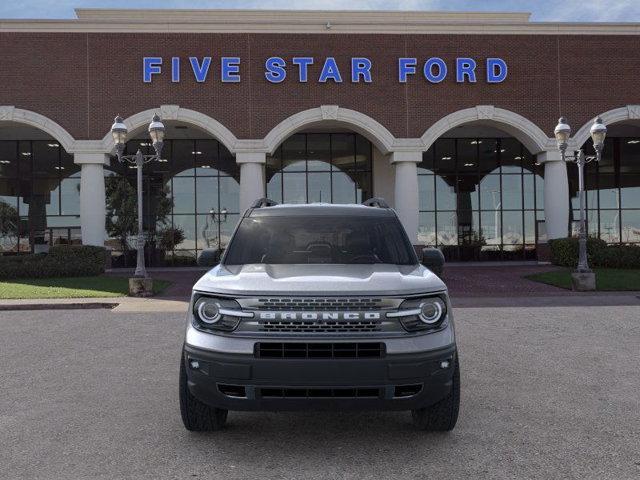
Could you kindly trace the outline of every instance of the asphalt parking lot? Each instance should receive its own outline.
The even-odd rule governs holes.
[[[557,478],[631,479],[640,478],[640,306],[616,307],[460,308],[455,311],[462,372],[462,403],[458,427],[450,434],[427,434],[413,430],[408,413],[230,413],[226,431],[199,435],[185,431],[180,421],[177,394],[177,372],[184,319],[179,313],[126,314],[103,310],[40,312],[0,312],[0,477],[9,479],[148,478],[302,479]]]

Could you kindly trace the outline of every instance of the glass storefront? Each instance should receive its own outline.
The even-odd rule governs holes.
[[[0,253],[6,254],[40,252],[48,246],[63,244],[77,244],[81,243],[79,208],[80,210],[80,166],[73,164],[73,156],[68,154],[55,140],[1,140],[0,145]]]
[[[273,155],[267,158],[266,171],[266,192],[268,197],[278,202],[291,203],[308,203],[315,202],[338,203],[360,203],[372,196],[372,145],[365,137],[354,133],[301,133],[292,136],[283,142]]]
[[[151,232],[146,254],[150,265],[194,265],[201,250],[225,248],[239,218],[239,168],[230,152],[216,140],[211,139],[181,140],[166,140],[162,153],[162,161],[151,162],[145,165],[143,171],[143,188],[145,229]],[[114,251],[114,266],[135,266],[135,231],[137,208],[135,201],[136,170],[133,166],[122,164],[114,157],[109,168],[105,170],[106,181],[108,246]],[[134,154],[139,147],[144,154],[151,154],[153,149],[148,140],[132,140],[126,144],[126,154]]]
[[[419,218],[418,243],[439,247],[448,260],[498,260],[535,258],[538,224],[544,218],[543,195],[543,167],[535,164],[535,158],[514,138],[440,138],[423,156],[423,161],[418,165],[419,183]]]
[[[539,226],[544,220],[543,197],[543,167],[535,164],[535,158],[514,138],[441,138],[425,153],[419,167],[419,243],[441,247],[448,260],[498,260],[535,258],[536,246],[544,232]],[[214,139],[175,139],[165,141],[162,161],[144,165],[144,202],[145,230],[151,231],[146,252],[149,265],[193,265],[202,249],[224,249],[239,218],[239,168],[230,152]],[[44,245],[80,244],[80,168],[55,140],[0,140],[0,254],[39,252]],[[300,133],[288,138],[266,162],[267,195],[278,202],[297,203],[316,202],[359,203],[372,196],[372,144],[356,133]],[[590,163],[586,170],[588,232],[610,243],[640,243],[640,138],[608,137],[601,163]],[[135,232],[137,221],[135,167],[119,163],[114,156],[105,171],[106,180],[108,245],[114,253],[114,267],[135,265]],[[568,164],[571,231],[576,234],[579,215],[577,166]],[[146,154],[153,150],[148,140],[133,140],[127,143],[126,154],[133,154],[139,148]]]
[[[585,167],[585,177],[587,217],[587,227],[589,234],[602,239],[611,244],[622,243],[640,243],[640,138],[618,137],[608,137],[605,141],[602,160],[598,163],[592,162]],[[567,165],[571,201],[570,220],[573,234],[577,235],[580,215],[579,206],[577,166],[571,163]],[[585,153],[589,154],[594,151],[590,140],[584,147]]]

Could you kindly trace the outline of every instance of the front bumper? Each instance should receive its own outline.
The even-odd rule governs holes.
[[[403,353],[392,353],[393,349],[387,343],[385,355],[380,358],[337,358],[325,359],[277,358],[258,358],[253,354],[205,349],[185,344],[182,359],[185,363],[188,387],[196,398],[214,407],[232,410],[268,410],[272,411],[318,409],[397,410],[410,410],[428,406],[444,398],[451,391],[456,349],[455,343],[428,350],[420,350],[419,343],[431,335],[424,335],[406,340],[412,343]],[[449,364],[443,369],[443,362]]]

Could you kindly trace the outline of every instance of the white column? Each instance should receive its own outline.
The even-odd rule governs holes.
[[[106,205],[105,200],[105,187],[103,166],[109,162],[109,157],[102,153],[75,153],[74,162],[81,165],[80,204],[81,232],[83,245],[90,245],[103,246],[106,237],[105,228]]]
[[[544,198],[545,220],[547,235],[547,239],[564,238],[568,236],[569,209],[569,191],[566,162],[562,161],[560,152],[551,151],[549,152],[543,152],[537,155],[537,161],[544,164]]]
[[[372,167],[373,171],[373,196],[383,198],[392,208],[395,204],[394,200],[395,178],[395,167],[390,163],[388,155],[384,155],[379,149],[374,146],[372,147],[373,153],[373,163]]]
[[[238,152],[236,155],[236,161],[240,166],[240,185],[239,202],[241,215],[256,199],[265,198],[265,180],[264,171],[266,160],[266,154],[263,152]]]
[[[417,244],[419,198],[417,168],[417,164],[422,161],[422,151],[402,151],[391,153],[391,162],[395,167],[395,179],[394,198],[395,210],[408,235],[410,240],[413,244]]]

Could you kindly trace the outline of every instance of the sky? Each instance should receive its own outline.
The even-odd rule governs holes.
[[[475,11],[515,11],[532,13],[531,21],[592,22],[640,22],[640,0],[396,0],[208,0],[127,0],[126,2],[109,0],[0,0],[0,18],[75,18],[74,8],[221,8],[292,9],[400,10]]]

